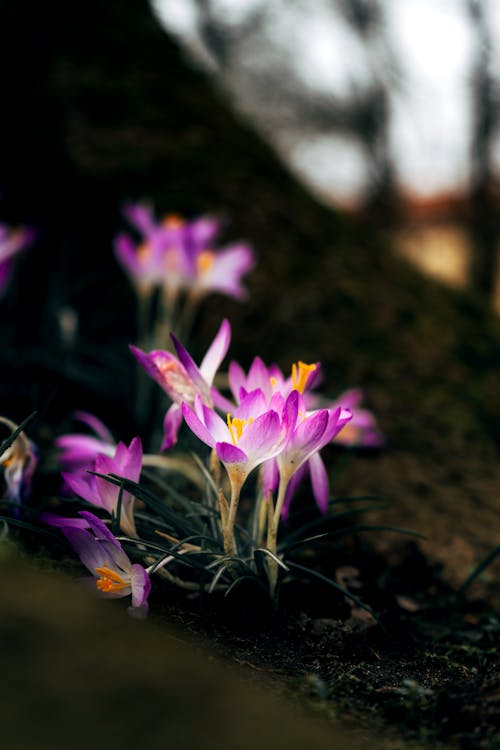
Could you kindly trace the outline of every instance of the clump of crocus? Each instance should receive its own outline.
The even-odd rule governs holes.
[[[357,446],[361,448],[380,448],[384,446],[385,439],[372,412],[362,407],[363,389],[355,388],[345,391],[331,402],[322,397],[314,390],[321,380],[321,367],[319,363],[307,364],[300,361],[292,366],[291,375],[287,378],[276,364],[266,366],[260,357],[255,357],[246,375],[239,363],[232,361],[229,367],[229,386],[237,404],[241,394],[260,387],[269,400],[277,390],[285,396],[293,389],[298,390],[303,396],[307,409],[311,410],[324,407],[333,408],[341,407],[349,409],[352,415],[349,425],[334,438],[336,443],[347,446]]]
[[[291,392],[296,391],[301,395],[301,414],[311,413],[325,408],[334,413],[337,409],[349,410],[350,419],[342,424],[342,428],[333,432],[330,440],[345,447],[379,448],[383,446],[385,441],[372,412],[359,407],[363,397],[361,389],[348,390],[332,402],[320,397],[313,389],[321,379],[321,367],[319,363],[308,364],[301,361],[293,364],[290,376],[286,377],[277,365],[266,366],[259,357],[255,357],[247,374],[237,362],[231,362],[229,368],[229,386],[237,405],[248,391],[259,388],[266,397],[268,404],[277,392],[286,398]],[[288,483],[281,507],[282,514],[286,516],[295,490],[307,472],[309,472],[314,496],[321,511],[326,513],[329,495],[328,476],[319,452],[314,452],[310,458],[295,470]],[[278,485],[278,465],[275,461],[267,463],[263,469],[263,480],[264,492],[275,491]]]
[[[164,418],[164,438],[161,450],[167,450],[176,443],[179,429],[182,419],[182,404],[194,405],[196,397],[199,396],[203,404],[212,407],[219,397],[212,384],[216,373],[228,350],[231,334],[229,322],[224,320],[198,368],[187,351],[171,333],[171,337],[177,353],[177,357],[165,350],[156,350],[147,354],[135,346],[130,347],[135,357],[151,378],[156,381],[173,402]]]
[[[229,554],[234,553],[234,527],[241,489],[251,471],[259,465],[277,455],[281,450],[286,439],[286,427],[280,414],[273,408],[267,408],[264,396],[261,391],[257,389],[246,396],[232,415],[228,414],[225,423],[211,408],[204,406],[199,395],[195,400],[195,410],[184,402],[183,407],[184,418],[191,430],[204,442],[212,448],[227,471],[231,488],[231,496],[229,507],[221,494],[221,517],[225,551]]]
[[[13,266],[14,258],[31,243],[34,237],[34,230],[25,227],[17,228],[11,228],[4,224],[0,223],[0,296],[4,293],[8,285],[11,275]]]
[[[241,280],[255,265],[254,254],[249,245],[241,242],[221,248],[215,246],[221,230],[221,221],[212,217],[199,217],[188,221],[177,215],[170,214],[157,221],[150,206],[143,204],[132,204],[125,207],[124,213],[136,232],[137,240],[128,233],[122,233],[115,239],[115,255],[127,274],[138,296],[140,305],[140,322],[139,339],[144,343],[151,339],[150,330],[157,330],[153,337],[157,343],[162,329],[169,327],[186,334],[199,302],[207,295],[215,292],[240,300],[247,296]],[[158,290],[160,294],[159,315],[155,325],[149,322],[152,295]]]
[[[132,563],[119,542],[103,522],[91,512],[79,511],[79,518],[66,518],[46,513],[41,518],[48,524],[59,528],[94,578],[97,591],[106,597],[120,598],[132,595],[132,604],[128,611],[135,617],[142,618],[146,616],[148,608],[147,601],[151,587],[148,571],[140,564]]]
[[[3,468],[7,489],[7,498],[13,505],[14,514],[18,513],[20,505],[30,496],[32,477],[38,462],[38,456],[35,444],[21,431],[10,446],[0,457],[0,464]],[[0,417],[0,423],[5,425],[13,432],[19,427],[16,423],[4,417]]]
[[[140,476],[142,464],[142,446],[140,438],[135,437],[128,448],[123,442],[118,443],[112,456],[98,454],[90,466],[93,473],[84,472],[80,469],[73,472],[63,472],[63,477],[68,487],[78,496],[95,506],[103,508],[111,515],[119,519],[119,525],[123,532],[132,537],[137,536],[134,518],[134,497],[131,493],[112,483],[100,475],[114,475],[137,482]]]

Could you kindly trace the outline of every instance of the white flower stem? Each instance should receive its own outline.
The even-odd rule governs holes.
[[[290,477],[286,477],[281,476],[276,504],[274,510],[274,514],[270,509],[267,537],[267,548],[275,555],[277,555],[277,535],[281,513]],[[276,594],[276,589],[278,577],[278,565],[274,559],[268,557],[268,572],[271,597],[274,598]]]
[[[231,493],[231,497],[227,519],[222,528],[223,533],[224,547],[226,554],[233,555],[235,551],[234,528],[241,490],[244,480],[239,476],[230,475]]]

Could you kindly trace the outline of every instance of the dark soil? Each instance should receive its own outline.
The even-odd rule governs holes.
[[[197,596],[181,603],[171,590],[156,594],[154,619],[177,625],[197,641],[218,652],[227,662],[248,668],[258,681],[263,679],[298,703],[306,702],[316,713],[340,717],[375,734],[385,727],[386,734],[432,745],[439,743],[466,750],[500,748],[500,616],[483,601],[468,601],[444,585],[436,569],[430,568],[414,544],[410,542],[399,565],[388,570],[385,561],[367,550],[356,558],[360,566],[339,566],[335,572],[345,578],[346,573],[361,591],[380,618],[379,625],[366,613],[324,587],[303,583],[283,585],[280,613],[273,616],[251,590],[240,590],[235,601],[201,601]],[[178,602],[167,607],[164,602],[173,598]]]

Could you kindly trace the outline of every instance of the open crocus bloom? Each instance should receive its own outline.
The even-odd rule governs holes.
[[[77,495],[91,504],[104,509],[110,514],[117,515],[121,488],[101,477],[79,471],[74,473],[63,472],[63,477],[71,490]],[[115,474],[121,477],[129,479],[135,482],[139,480],[142,463],[142,446],[140,438],[135,437],[128,448],[122,441],[117,445],[112,457],[101,454],[97,455],[92,465],[92,470],[99,474]],[[130,492],[121,491],[120,527],[124,533],[130,536],[137,536],[134,519],[134,497]]]
[[[152,586],[147,571],[139,564],[132,564],[119,542],[100,519],[88,511],[80,511],[78,519],[71,519],[44,513],[42,518],[47,523],[60,529],[79,556],[82,562],[94,577],[97,590],[107,597],[120,598],[131,595],[132,599],[131,614],[137,617],[145,617],[148,608],[147,599]]]
[[[95,415],[82,411],[74,412],[74,418],[90,427],[94,435],[75,433],[67,434],[56,438],[55,445],[60,451],[59,460],[64,470],[74,472],[79,469],[83,470],[89,468],[99,454],[107,455],[112,458],[116,449],[116,443],[108,428]]]
[[[232,414],[228,414],[225,422],[214,410],[205,406],[199,396],[195,401],[195,410],[191,409],[187,404],[183,404],[183,413],[188,426],[201,440],[214,449],[226,469],[232,485],[241,487],[247,476],[256,466],[278,454],[284,443],[285,435],[279,413],[274,409],[268,409],[263,393],[257,389],[246,396]]]
[[[32,229],[26,228],[12,229],[4,224],[0,224],[0,294],[2,294],[8,285],[12,269],[12,264],[14,256],[21,251],[33,240],[34,234]]]
[[[303,395],[306,406],[309,411],[322,407],[333,409],[340,407],[351,411],[352,417],[347,427],[335,435],[333,439],[339,445],[378,449],[384,446],[385,439],[377,424],[377,420],[372,412],[361,407],[364,392],[357,387],[344,392],[331,403],[312,391],[321,378],[320,363],[308,364],[300,361],[292,366],[291,377],[285,378],[282,372],[274,363],[268,368],[260,358],[256,357],[253,361],[247,375],[239,364],[233,361],[229,367],[229,383],[234,398],[239,404],[240,395],[259,387],[269,400],[275,392],[279,392],[286,397],[292,390],[296,390]]]
[[[171,334],[178,357],[165,350],[155,350],[148,354],[133,346],[129,347],[139,363],[146,371],[164,390],[173,402],[166,414],[164,422],[164,439],[161,450],[166,450],[175,444],[182,419],[182,412],[181,408],[183,403],[193,406],[198,395],[204,405],[212,407],[217,395],[212,385],[216,373],[229,347],[231,332],[229,322],[224,319],[199,368],[186,350],[175,337]]]
[[[4,468],[4,474],[7,487],[7,496],[10,501],[18,505],[25,501],[30,495],[32,477],[38,462],[37,451],[34,444],[22,431],[7,450],[0,457],[0,463]],[[13,432],[17,429],[18,425],[7,418],[0,417],[0,423],[4,424]]]

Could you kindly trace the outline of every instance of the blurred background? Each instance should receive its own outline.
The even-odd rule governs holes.
[[[296,176],[325,204],[376,217],[389,230],[398,250],[424,270],[452,284],[480,288],[500,311],[500,286],[498,277],[500,148],[500,4],[495,0],[152,0],[154,9],[165,28],[179,40],[191,60],[210,73],[238,109],[254,124]]]

